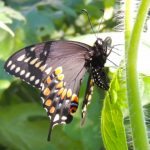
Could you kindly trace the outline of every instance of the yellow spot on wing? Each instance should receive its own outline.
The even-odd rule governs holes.
[[[63,81],[59,82],[56,86],[57,89],[58,87],[58,89],[63,87],[64,83],[63,85]]]
[[[20,67],[17,67],[15,71],[15,73],[18,73],[20,71]]]
[[[45,73],[49,75],[52,69],[52,67],[49,67],[49,68],[45,70]]]
[[[31,65],[35,64],[35,62],[39,59],[37,58],[33,59],[30,63]]]
[[[58,75],[62,73],[62,67],[57,67],[55,70],[55,75]]]
[[[13,70],[16,66],[14,63],[10,68],[10,70]]]
[[[70,98],[72,95],[72,90],[70,88],[67,92],[67,98]]]
[[[36,69],[37,68],[41,65],[42,61],[38,62],[35,64]]]
[[[32,58],[30,57],[27,58],[23,61],[26,62],[30,62],[28,61]]]
[[[12,61],[10,60],[7,65],[8,68],[12,63]]]
[[[35,49],[35,47],[31,47],[30,51],[34,51]]]
[[[64,89],[65,88],[61,88],[58,92],[57,95],[61,95]]]
[[[17,61],[21,61],[25,59],[26,55],[25,57],[25,54],[21,55],[21,56],[17,58]]]
[[[42,72],[45,70],[45,69],[47,65],[47,64],[44,65],[39,68]]]
[[[58,80],[62,81],[64,78],[64,74],[59,74],[57,77]]]

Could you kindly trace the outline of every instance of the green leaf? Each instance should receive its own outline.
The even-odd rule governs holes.
[[[11,36],[14,37],[14,33],[7,25],[0,21],[0,28],[1,28],[9,33],[10,33]]]
[[[0,28],[4,30],[9,33],[13,38],[14,36],[14,32],[5,24],[7,23],[12,24],[13,21],[11,20],[14,19],[22,21],[25,21],[25,18],[21,15],[22,14],[18,12],[11,8],[4,6],[4,2],[0,2]]]
[[[11,8],[4,5],[4,2],[0,2],[0,12],[2,16],[4,13],[5,17],[6,17],[18,20],[23,21],[25,21],[25,19],[23,15],[19,12]]]
[[[1,29],[0,28],[1,36],[0,43],[1,41],[0,48],[1,50],[0,55],[0,59],[4,59],[9,58],[7,57],[11,54],[10,53],[12,50],[14,46],[14,38],[11,38],[13,37],[9,35],[11,34],[9,34],[3,30]]]
[[[0,125],[1,123],[0,130],[1,134],[0,139],[0,143],[5,147],[13,149],[28,150],[35,148],[33,149],[45,149],[52,148],[53,146],[49,144],[46,140],[47,128],[48,120],[43,117],[42,108],[40,109],[38,105],[33,104],[29,103],[31,104],[25,104],[10,106],[3,108],[1,108],[0,113]]]
[[[10,24],[14,21],[4,13],[0,13],[0,21],[4,23]]]
[[[0,39],[0,44],[1,42],[0,47],[1,51],[0,52],[0,59],[5,60],[9,57],[10,57],[11,54],[20,49],[23,47],[24,47],[24,30],[22,28],[18,28],[20,29],[17,29],[15,33],[15,37],[14,38],[11,36],[6,32],[0,29],[1,36]]]
[[[53,12],[49,10],[45,11],[41,10],[38,10],[38,8],[34,8],[30,10],[29,11],[26,15],[27,21],[27,25],[24,26],[26,35],[27,39],[26,37],[28,43],[34,43],[35,41],[42,40],[39,38],[46,36],[48,36],[53,33],[55,26],[54,28],[54,23],[52,21],[51,16],[53,16]],[[31,35],[32,33],[32,37]]]
[[[21,21],[25,21],[25,17],[19,12],[11,8],[7,7],[6,6],[4,10],[6,15],[7,15],[11,18]]]
[[[123,115],[122,108],[125,108],[125,106],[123,103],[124,97],[120,97],[122,96],[117,93],[121,93],[123,89],[123,91],[125,91],[119,83],[120,82],[118,77],[117,75],[119,71],[114,75],[114,76],[110,86],[110,90],[108,92],[106,97],[104,101],[104,104],[102,112],[101,126],[101,130],[104,144],[106,149],[109,150],[127,150],[127,144],[125,132],[125,128],[123,123],[124,121]]]

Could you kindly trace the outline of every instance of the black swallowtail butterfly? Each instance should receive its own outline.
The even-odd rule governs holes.
[[[26,47],[18,52],[17,52],[10,57],[5,64],[5,70],[11,74],[16,76],[20,78],[26,82],[29,83],[35,87],[40,89],[42,102],[47,114],[51,121],[48,139],[49,141],[50,139],[52,129],[55,125],[62,124],[70,123],[73,118],[72,113],[76,112],[78,105],[78,96],[81,80],[87,70],[90,74],[89,76],[88,83],[85,96],[83,103],[82,110],[82,118],[84,119],[87,109],[87,105],[90,103],[93,90],[94,83],[101,88],[107,91],[109,87],[108,83],[107,76],[104,70],[104,65],[108,56],[112,50],[110,37],[106,37],[105,41],[99,38],[98,37],[93,47],[79,42],[71,41],[61,41],[63,40],[55,41],[50,41]]]

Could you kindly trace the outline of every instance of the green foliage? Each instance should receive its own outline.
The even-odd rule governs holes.
[[[13,31],[5,24],[12,24],[13,20],[14,19],[22,21],[26,20],[25,19],[20,13],[9,7],[4,6],[4,2],[0,1],[0,28],[1,28],[9,33],[13,36],[14,36],[14,35]]]
[[[126,92],[127,92],[125,78],[125,72],[121,67],[113,76],[109,91],[106,96],[104,100],[104,102],[101,117],[101,132],[104,144],[106,149],[109,150],[125,150],[128,148],[131,150],[133,149],[133,142],[131,128],[129,119],[129,115],[128,108]],[[150,105],[149,106],[150,88],[150,76],[146,75],[140,74],[139,82],[141,83],[139,85],[140,89],[140,93],[142,100],[142,105],[144,109],[145,115],[145,122],[149,132],[149,119],[150,113],[149,109]]]
[[[122,79],[121,80],[122,72],[123,71],[119,70],[115,73],[111,83],[110,86],[110,88],[108,92],[106,98],[105,96],[104,104],[102,112],[101,127],[102,125],[101,130],[104,142],[107,150],[127,150],[126,134],[125,133],[124,123],[123,110],[127,107],[124,95],[125,95],[125,85]]]
[[[139,46],[140,44],[140,40],[142,35],[143,29],[147,15],[150,5],[150,1],[148,0],[142,0],[139,8],[133,29],[132,28],[130,19],[132,18],[130,13],[132,9],[131,7],[132,5],[131,1],[127,1],[126,4],[126,16],[125,20],[126,24],[125,29],[126,27],[125,35],[126,45],[126,51],[125,55],[126,61],[126,73],[127,91],[127,95],[129,110],[129,116],[131,125],[133,140],[133,144],[135,149],[142,149],[144,148],[146,150],[150,149],[148,138],[148,135],[146,127],[144,120],[144,114],[142,106],[142,102],[140,92],[138,74],[137,68],[138,56],[138,52],[140,48]]]

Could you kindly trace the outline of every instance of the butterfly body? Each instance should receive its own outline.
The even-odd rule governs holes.
[[[108,90],[109,86],[108,85],[107,76],[103,70],[108,54],[108,47],[110,48],[111,39],[108,36],[104,41],[101,39],[97,39],[93,47],[83,43],[71,41],[50,41],[26,47],[12,55],[6,62],[4,67],[6,71],[13,75],[20,78],[24,81],[40,89],[42,102],[47,114],[51,121],[49,133],[48,140],[50,140],[51,131],[54,126],[59,124],[63,124],[70,123],[73,118],[72,114],[77,111],[78,105],[78,95],[80,87],[80,83],[86,71],[89,71],[90,76],[86,94],[88,94],[85,98],[83,102],[84,114],[86,113],[86,106],[90,103],[91,97],[93,90],[94,83],[105,90]]]

